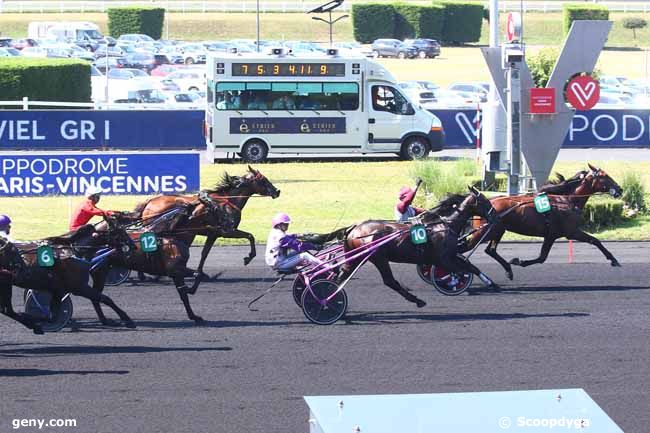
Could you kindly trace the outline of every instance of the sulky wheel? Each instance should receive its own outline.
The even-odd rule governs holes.
[[[39,323],[43,331],[48,332],[58,332],[66,326],[72,317],[73,311],[73,306],[71,298],[69,294],[64,297],[61,303],[58,316],[50,318],[50,300],[51,296],[49,293],[30,290],[25,301],[25,313],[30,316],[42,321]]]
[[[119,267],[115,267],[111,266],[106,276],[105,283],[106,286],[116,286],[121,284],[129,278],[131,270],[125,268]]]
[[[300,307],[302,307],[302,298],[305,287],[304,278],[299,274],[294,280],[292,287],[293,298],[296,304]]]
[[[465,292],[471,284],[473,280],[473,273],[464,273],[460,274],[454,273],[450,273],[445,269],[439,266],[433,266],[430,272],[431,277],[431,282],[438,291],[443,294],[449,296],[456,296]]]
[[[416,266],[418,275],[422,280],[428,284],[433,285],[435,285],[434,284],[431,278],[431,274],[433,266],[434,265],[424,264],[419,264]]]
[[[311,290],[303,290],[302,305],[303,311],[308,320],[316,324],[323,325],[329,325],[334,323],[340,319],[346,312],[348,303],[346,294],[344,290],[339,290],[338,284],[332,281],[326,280],[317,280],[311,284]],[[325,300],[333,295],[332,299]]]

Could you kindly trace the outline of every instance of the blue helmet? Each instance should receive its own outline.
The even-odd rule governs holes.
[[[5,228],[11,224],[11,219],[6,215],[0,215],[0,228]]]

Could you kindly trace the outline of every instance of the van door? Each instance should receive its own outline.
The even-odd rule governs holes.
[[[401,145],[401,137],[409,130],[413,128],[415,116],[415,112],[413,108],[406,98],[397,90],[396,86],[381,84],[371,84],[368,93],[370,96],[368,103],[369,142],[368,147],[379,152],[381,150],[393,152],[399,152]]]

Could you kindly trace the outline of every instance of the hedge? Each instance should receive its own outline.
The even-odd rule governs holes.
[[[352,4],[352,10],[353,30],[355,40],[361,43],[370,43],[379,38],[392,38],[395,30],[395,10],[393,4],[376,4],[370,3],[368,4]]]
[[[165,8],[145,7],[132,6],[132,7],[109,8],[107,12],[108,16],[108,27],[110,35],[116,38],[124,34],[145,34],[157,40],[161,38],[163,27],[165,12]]]
[[[20,100],[27,96],[30,100],[47,101],[78,102],[91,102],[91,94],[90,64],[84,61],[69,59],[12,58],[0,60],[0,94],[4,100]]]
[[[585,229],[597,231],[604,228],[616,226],[624,221],[623,213],[624,207],[624,202],[620,200],[608,198],[592,198],[586,205],[582,214],[582,223]]]
[[[395,16],[395,27],[393,37],[402,40],[408,38],[425,38],[440,39],[442,35],[444,12],[444,7],[439,5],[426,6],[422,6],[400,3],[394,4]]]
[[[564,34],[567,35],[574,20],[609,20],[609,11],[607,7],[598,5],[572,4],[565,4],[563,7],[563,24]]]
[[[470,42],[477,42],[480,40],[484,8],[481,3],[471,2],[442,2],[441,4],[444,8],[444,20],[441,38],[444,42],[458,44]]]

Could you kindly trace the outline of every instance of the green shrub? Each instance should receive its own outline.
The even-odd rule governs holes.
[[[110,35],[116,38],[121,35],[134,33],[139,34],[145,34],[157,40],[161,38],[163,27],[165,12],[165,8],[131,6],[131,7],[108,8],[108,27]]]
[[[625,204],[628,207],[642,212],[646,210],[645,197],[645,187],[639,173],[635,172],[626,171],[622,183],[623,194],[622,199]]]
[[[596,231],[609,227],[614,227],[624,221],[623,215],[624,203],[622,200],[607,198],[592,198],[586,205],[582,214],[582,224],[584,229]]]
[[[367,4],[352,4],[352,11],[353,31],[355,40],[361,43],[370,43],[376,39],[381,38],[392,38],[395,30],[395,10],[393,4],[376,4],[371,3]]]
[[[538,53],[527,58],[527,64],[530,70],[536,87],[545,87],[549,79],[559,55],[559,50],[556,48],[547,48],[540,49]]]
[[[410,174],[414,180],[418,178],[422,179],[422,184],[420,190],[423,194],[418,194],[418,203],[427,208],[433,207],[436,203],[450,193],[467,194],[468,192],[467,186],[470,185],[477,172],[476,164],[470,159],[461,159],[456,161],[447,163],[441,163],[438,161],[419,161],[415,162],[411,169]]]
[[[442,32],[442,27],[444,15],[444,8],[438,5],[430,6],[423,6],[401,3],[394,4],[395,16],[395,28],[393,37],[402,40],[408,38],[427,38],[440,39]]]
[[[448,43],[459,44],[470,42],[478,42],[480,38],[482,25],[484,7],[481,3],[471,2],[442,2],[441,5],[444,6],[444,15],[442,35],[442,40]]]
[[[567,35],[573,22],[577,20],[609,20],[609,11],[607,7],[598,5],[578,4],[564,4],[563,9],[563,24],[564,34]]]
[[[623,18],[623,27],[627,29],[631,29],[633,32],[633,37],[636,41],[636,29],[640,29],[647,26],[647,21],[644,19],[636,17],[632,17],[628,18]]]
[[[90,64],[84,61],[68,59],[13,58],[0,61],[0,95],[3,100],[20,100],[27,96],[30,100],[47,101],[78,102],[91,102]]]

